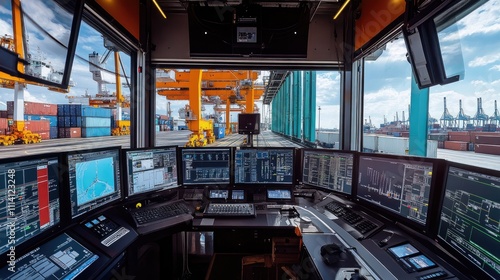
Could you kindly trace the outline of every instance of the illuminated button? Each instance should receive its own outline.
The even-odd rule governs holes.
[[[97,220],[102,221],[106,220],[106,217],[102,215],[97,218],[99,219]]]
[[[100,223],[99,222],[97,219],[93,219],[95,220],[92,220],[92,223],[96,225]]]
[[[88,222],[84,225],[88,228],[92,228],[93,227],[92,223]]]

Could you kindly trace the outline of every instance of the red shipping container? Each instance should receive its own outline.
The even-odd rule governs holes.
[[[468,131],[450,131],[449,130],[448,135],[468,135],[471,133]]]
[[[69,132],[69,137],[67,138],[81,138],[81,128],[79,127],[75,127],[77,128],[68,128]]]
[[[449,134],[448,137],[449,141],[453,141],[466,142],[470,142],[470,135],[459,135]]]
[[[461,151],[467,151],[468,149],[468,142],[456,141],[445,141],[444,144],[444,148],[447,149]]]
[[[500,145],[494,145],[480,144],[476,144],[475,147],[475,152],[478,153],[482,153],[496,155],[500,155]]]
[[[0,129],[0,135],[5,135],[6,130],[4,129]]]
[[[38,103],[25,101],[24,104],[24,114],[27,115],[49,115],[53,116],[57,115],[57,104]],[[14,111],[14,102],[12,101],[8,101],[7,104],[7,114],[12,115]]]
[[[42,140],[49,140],[50,138],[50,131],[36,131],[38,132],[34,132],[32,133],[36,133],[40,135]]]
[[[42,132],[40,131],[50,132],[50,121],[46,120],[40,120],[38,121],[26,121],[24,122],[25,126],[25,129],[34,132]]]
[[[500,145],[500,136],[494,136],[482,135],[478,135],[476,136],[475,137],[475,144],[483,144],[496,145]]]
[[[471,141],[472,143],[476,143],[476,136],[500,136],[500,133],[494,132],[471,132]],[[480,144],[479,142],[478,144]]]
[[[0,129],[7,129],[8,127],[8,120],[5,118],[0,118]]]

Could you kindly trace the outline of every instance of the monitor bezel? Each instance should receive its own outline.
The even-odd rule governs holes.
[[[297,164],[298,152],[296,147],[237,147],[234,152],[232,164],[233,170],[234,183],[233,185],[235,189],[241,188],[252,189],[263,189],[272,188],[277,189],[281,188],[284,189],[294,187],[298,183],[297,168],[296,169]],[[292,171],[292,179],[290,183],[262,182],[253,183],[251,182],[236,182],[236,153],[242,150],[257,150],[255,151],[264,150],[291,150],[293,158]]]
[[[122,150],[121,146],[113,146],[111,147],[106,147],[91,149],[78,150],[66,152],[63,156],[64,158],[64,183],[67,188],[65,188],[64,199],[66,204],[64,208],[69,210],[65,211],[66,216],[65,219],[68,223],[73,222],[77,222],[86,219],[87,216],[96,214],[112,207],[124,201],[124,192],[122,182]],[[112,150],[117,150],[118,162],[117,166],[119,174],[115,176],[115,184],[117,184],[117,188],[120,192],[119,198],[111,201],[105,204],[90,210],[84,213],[73,215],[72,211],[71,202],[70,182],[69,173],[69,163],[68,158],[70,155],[81,154],[85,154],[105,151],[109,151]],[[116,182],[117,178],[120,182]]]
[[[179,159],[179,155],[180,157],[178,146],[171,145],[167,146],[148,147],[140,148],[132,148],[122,149],[122,161],[121,168],[122,166],[121,176],[124,198],[125,201],[148,199],[160,196],[176,190],[180,187],[180,169],[179,165],[181,161]],[[176,159],[176,164],[177,186],[173,187],[164,188],[150,191],[133,194],[129,193],[128,159],[127,152],[135,152],[160,150],[164,149],[175,149]]]
[[[439,207],[438,201],[439,197],[439,190],[442,185],[443,176],[442,176],[445,164],[445,160],[441,159],[404,155],[397,155],[377,153],[359,153],[358,158],[356,171],[357,173],[356,182],[353,191],[354,200],[360,205],[372,210],[375,215],[380,215],[385,221],[389,218],[392,222],[403,225],[423,234],[428,235],[436,221],[437,208]],[[360,165],[364,157],[368,157],[389,160],[410,161],[416,164],[421,163],[432,164],[432,169],[433,175],[431,181],[431,185],[429,195],[429,202],[426,222],[423,224],[403,216],[367,200],[359,197],[358,191],[361,177],[360,172]]]
[[[227,188],[233,184],[234,180],[234,174],[232,165],[234,160],[234,147],[225,146],[223,147],[219,146],[209,147],[203,146],[205,147],[179,147],[178,152],[178,161],[179,165],[178,172],[178,180],[180,185],[184,188],[201,189],[209,187],[223,188]],[[184,177],[183,152],[189,150],[219,150],[221,149],[229,151],[229,160],[228,164],[229,172],[229,178],[228,182],[220,182],[190,183],[186,183]]]
[[[52,153],[50,154],[41,154],[17,157],[4,158],[0,159],[0,164],[35,160],[39,160],[51,158],[57,158],[58,162],[58,184],[59,206],[59,221],[42,232],[20,243],[16,239],[15,248],[15,255],[19,256],[23,255],[55,234],[59,232],[68,225],[67,221],[63,218],[63,214],[67,212],[64,203],[65,198],[63,189],[64,183],[60,180],[62,177],[62,163],[64,159],[63,153]],[[6,254],[10,251],[7,251],[1,254],[0,259],[3,263],[7,263],[10,257]]]
[[[305,148],[300,150],[300,157],[299,155],[300,163],[300,174],[301,172],[300,182],[303,187],[315,189],[330,193],[331,192],[335,194],[335,195],[339,195],[349,199],[352,199],[354,196],[354,192],[355,186],[357,182],[358,174],[359,173],[357,168],[358,160],[359,153],[355,151],[351,151],[330,149],[323,149]],[[349,154],[353,156],[352,182],[351,187],[351,192],[347,193],[316,185],[304,182],[304,168],[305,160],[304,162],[306,152],[326,153],[339,154]]]
[[[478,279],[487,279],[493,277],[479,267],[474,264],[471,260],[467,258],[461,253],[438,235],[439,228],[440,226],[441,214],[446,191],[446,186],[448,179],[448,172],[451,167],[462,169],[473,172],[494,176],[500,178],[500,171],[471,165],[468,165],[447,160],[443,172],[444,179],[443,179],[439,194],[439,202],[437,211],[435,214],[436,220],[432,229],[431,236],[433,240],[449,254],[454,256],[457,260],[455,265],[460,266],[467,271],[471,275],[476,275]]]

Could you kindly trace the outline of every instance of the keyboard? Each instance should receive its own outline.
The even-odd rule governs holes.
[[[170,218],[185,214],[190,215],[190,211],[188,207],[180,200],[178,201],[165,203],[161,204],[157,204],[137,209],[132,210],[131,214],[136,223],[137,226],[143,226]]]
[[[210,203],[206,208],[203,215],[205,217],[229,217],[233,218],[250,217],[255,217],[256,213],[254,205],[250,203]]]
[[[377,228],[377,225],[370,221],[365,219],[360,215],[354,212],[350,209],[344,205],[333,201],[324,206],[326,210],[327,210],[338,217],[341,218],[349,224],[351,225],[362,234],[369,232]]]

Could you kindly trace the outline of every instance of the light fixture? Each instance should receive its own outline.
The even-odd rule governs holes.
[[[167,18],[165,14],[159,5],[156,0],[152,0],[154,4],[155,4],[157,8],[160,12],[162,16],[166,19]]]
[[[342,5],[340,9],[333,18],[335,20],[341,13],[350,1],[351,0],[346,0],[343,5]]]

